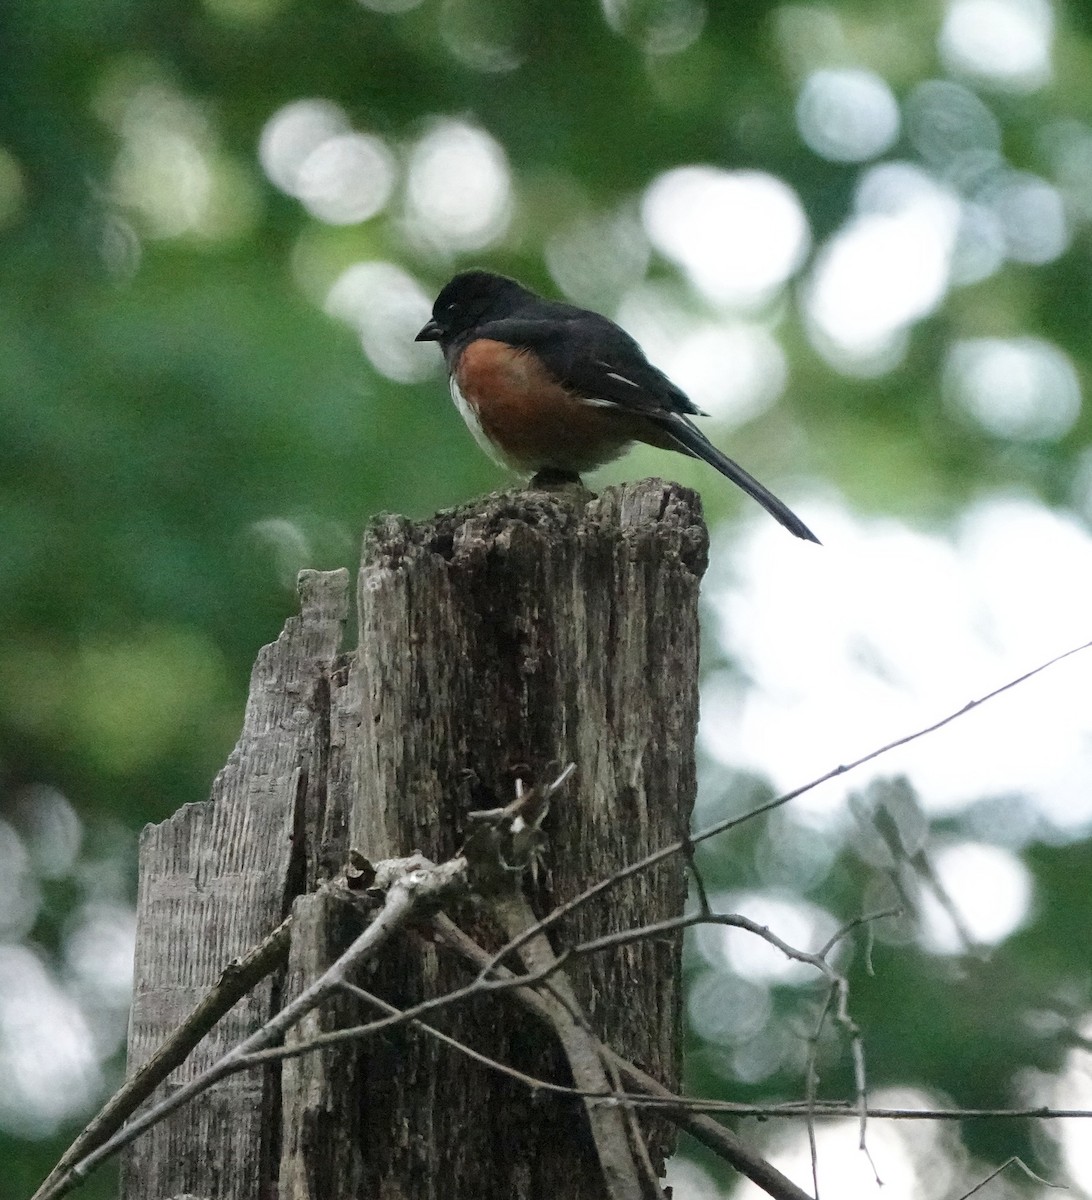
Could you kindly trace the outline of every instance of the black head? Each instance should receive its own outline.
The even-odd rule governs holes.
[[[438,295],[432,310],[432,318],[416,336],[415,341],[438,341],[443,345],[486,320],[511,316],[525,299],[532,298],[532,294],[511,278],[479,270],[459,273],[447,283]]]

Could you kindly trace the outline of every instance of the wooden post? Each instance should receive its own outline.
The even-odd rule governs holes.
[[[697,598],[708,542],[695,495],[676,486],[650,480],[602,493],[509,493],[415,524],[400,518],[381,518],[367,534],[357,592],[357,651],[339,660],[336,631],[344,609],[344,573],[302,576],[303,613],[258,660],[244,733],[208,804],[189,807],[142,839],[136,994],[130,1043],[131,1066],[140,1062],[233,957],[264,936],[299,896],[287,975],[241,1005],[201,1059],[201,1066],[313,978],[359,927],[344,905],[306,893],[342,866],[351,846],[373,860],[420,851],[438,862],[456,853],[467,833],[466,812],[507,804],[519,778],[542,780],[571,760],[578,770],[547,819],[548,848],[532,901],[539,914],[686,832],[693,798],[698,646]],[[126,1159],[124,1200],[163,1200],[188,1193],[203,1200],[378,1198],[600,1200],[604,1193],[580,1103],[538,1094],[404,1026],[371,1040],[289,1060],[264,1076],[236,1075],[138,1140]],[[672,1088],[679,1082],[679,938],[644,940],[570,965],[569,976],[598,1036]],[[551,1034],[496,996],[430,1016],[430,1024],[534,1076],[567,1082],[566,1067]],[[615,887],[550,931],[555,946],[677,915],[685,898],[685,864],[676,857]],[[400,1008],[468,981],[468,970],[419,936],[396,939],[368,969],[362,985]],[[289,1040],[376,1015],[345,998],[313,1012]],[[469,904],[452,916],[480,941],[495,948],[504,938]],[[665,1123],[642,1121],[656,1167],[673,1145]]]

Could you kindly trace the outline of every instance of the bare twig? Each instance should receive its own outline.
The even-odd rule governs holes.
[[[58,1185],[73,1167],[107,1141],[167,1076],[183,1062],[192,1050],[223,1016],[263,978],[286,960],[292,918],[287,918],[259,944],[242,957],[228,964],[217,982],[145,1064],[123,1084],[77,1137],[33,1195],[32,1200],[63,1195],[69,1188],[59,1189]]]
[[[694,843],[687,836],[682,843],[682,852],[685,858],[692,877],[699,904],[699,911],[703,914],[707,915],[711,913],[712,909],[702,874],[696,858]]]
[[[474,1048],[419,1019],[407,1018],[406,1023],[409,1027],[424,1033],[475,1062],[525,1085],[533,1092],[542,1091],[580,1100],[588,1096],[602,1099],[610,1095],[601,1091],[589,1093],[580,1089],[529,1075],[509,1065],[482,1053]],[[343,982],[339,987],[347,994],[379,1009],[390,1016],[405,1016],[404,1012],[380,997],[348,982]]]
[[[268,1047],[247,1054],[238,1067],[249,1067],[296,1057],[332,1046],[361,1040],[421,1018],[435,1011],[480,995],[508,991],[520,987],[541,983],[558,971],[569,956],[563,951],[553,962],[539,971],[517,976],[504,976],[500,971],[497,978],[475,980],[463,987],[440,996],[428,998],[397,1014],[375,1020],[366,1024],[318,1034],[306,1040],[287,1045]]]
[[[958,1199],[965,1200],[979,1191],[995,1178],[1011,1166],[1017,1166],[1032,1180],[1048,1188],[1066,1190],[1065,1186],[1048,1181],[1035,1173],[1017,1156],[1012,1156],[999,1166],[972,1188]]]
[[[604,1046],[600,1052],[614,1063],[622,1078],[645,1095],[625,1099],[658,1108],[671,1120],[757,1185],[775,1200],[812,1200],[805,1192],[753,1150],[733,1132],[710,1118],[693,1111],[688,1102],[673,1094],[658,1081]],[[480,969],[488,966],[491,955],[442,914],[433,919],[433,928],[442,943]],[[548,1024],[552,1024],[547,1002],[530,984],[528,977],[516,976],[505,967],[493,968],[498,980],[521,985],[508,991],[508,995]]]
[[[418,856],[377,864],[376,887],[386,887],[386,901],[371,923],[320,977],[264,1024],[206,1070],[114,1134],[65,1173],[48,1191],[43,1191],[39,1200],[57,1200],[86,1178],[89,1172],[160,1120],[226,1076],[251,1066],[257,1059],[256,1052],[278,1039],[340,985],[349,973],[369,958],[404,924],[423,901],[433,902],[465,887],[465,860],[459,859],[437,866]]]
[[[816,1200],[820,1200],[818,1173],[818,1158],[814,1119],[815,1100],[819,1084],[818,1067],[819,1041],[835,995],[832,987],[828,991],[813,1033],[808,1040],[808,1051],[806,1059],[804,1076],[805,1096],[805,1117],[813,1188]]]
[[[615,1091],[600,1051],[600,1042],[590,1028],[570,982],[545,934],[537,934],[521,942],[519,955],[528,973],[552,972],[546,1004],[550,1022],[564,1052],[576,1087],[584,1093],[611,1093]],[[614,1200],[635,1200],[644,1190],[638,1164],[627,1131],[626,1115],[617,1104],[585,1096],[583,1100],[608,1195]],[[509,876],[487,898],[487,904],[507,937],[513,938],[538,922],[515,876]],[[521,831],[526,822],[522,814],[524,804],[533,804],[535,817],[547,807],[551,796],[564,784],[572,770],[571,765],[550,785],[543,787],[540,799],[533,790],[525,795],[518,787],[516,804],[504,813],[514,832]]]
[[[976,699],[971,700],[958,710],[924,727],[873,750],[849,762],[835,767],[806,783],[744,813],[715,823],[689,837],[668,844],[598,882],[554,909],[523,934],[498,950],[482,968],[483,977],[528,938],[544,930],[627,878],[645,871],[675,854],[685,853],[688,847],[710,839],[785,805],[798,797],[835,778],[848,773],[877,758],[932,733],[1064,660],[1092,647],[1091,640],[1058,655]]]
[[[713,824],[693,836],[667,845],[599,882],[516,933],[501,951],[478,959],[479,977],[475,984],[367,1026],[341,1031],[292,1047],[270,1048],[272,1043],[343,981],[344,972],[367,956],[406,920],[416,901],[415,890],[435,881],[419,866],[415,884],[408,875],[396,880],[378,917],[328,971],[258,1031],[169,1098],[119,1131],[117,1126],[189,1052],[225,1010],[221,1007],[236,985],[241,996],[284,955],[280,929],[246,958],[246,965],[260,972],[251,979],[245,972],[221,981],[165,1046],[108,1104],[79,1136],[31,1200],[56,1200],[70,1191],[97,1165],[163,1117],[224,1076],[258,1063],[373,1033],[390,1025],[416,1019],[422,1012],[483,992],[527,988],[557,971],[566,955],[559,956],[532,976],[504,979],[499,963],[566,915],[622,881],[680,852],[692,857],[694,846],[781,806],[828,781],[937,730],[1063,660],[1091,647],[1091,640],[1065,652],[976,699],[930,725],[895,740],[743,814]],[[1058,1118],[1091,1116],[1086,1110],[1015,1109],[1003,1110],[869,1110],[864,1100],[863,1065],[855,1057],[859,1115],[897,1119],[964,1119],[977,1116]],[[668,1094],[658,1098],[668,1108],[694,1119],[699,1111],[733,1111],[768,1116],[801,1115],[790,1106],[735,1106],[686,1100]],[[579,950],[587,953],[655,932],[656,925],[587,942]],[[820,1105],[812,1097],[803,1110],[813,1116],[843,1114],[846,1106]],[[849,1029],[843,991],[835,1010]],[[824,959],[820,956],[794,956],[831,970]],[[753,931],[778,944],[769,931],[755,925]],[[707,905],[699,879],[698,888],[703,911]],[[560,787],[571,767],[550,788]],[[586,1100],[597,1094],[593,1089],[583,1089]],[[441,872],[457,864],[449,863],[430,871]],[[465,861],[456,860],[460,874],[465,871]],[[698,920],[711,920],[705,910]],[[742,919],[731,922],[747,928]]]
[[[832,948],[853,929],[863,924],[899,914],[900,910],[889,909],[855,918],[840,929],[819,952],[814,953],[801,950],[787,943],[767,927],[738,914],[694,913],[631,929],[619,931],[582,942],[568,949],[571,956],[582,956],[698,925],[721,925],[743,929],[765,940],[789,958],[815,967],[830,979],[837,974],[825,959]]]

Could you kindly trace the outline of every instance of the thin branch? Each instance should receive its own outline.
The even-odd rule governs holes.
[[[1048,1188],[1063,1190],[1067,1190],[1064,1185],[1053,1183],[1036,1174],[1019,1157],[1013,1155],[972,1188],[961,1196],[958,1200],[966,1200],[1011,1166],[1017,1166],[1032,1180]]]
[[[866,1143],[867,1100],[864,1050],[859,1028],[848,1012],[849,985],[846,977],[834,969],[826,959],[830,951],[856,927],[890,916],[898,915],[898,910],[891,909],[856,918],[839,929],[816,954],[792,947],[768,928],[738,914],[697,913],[665,920],[638,929],[626,930],[587,941],[571,948],[571,954],[578,956],[629,943],[636,940],[697,925],[713,924],[740,928],[752,933],[773,945],[789,958],[813,966],[824,974],[830,982],[830,990],[817,1027],[811,1038],[806,1076],[809,1104],[814,1100],[814,1090],[817,1084],[816,1059],[820,1037],[827,1015],[833,1011],[835,1019],[848,1035],[854,1068],[860,1129],[860,1149],[867,1155],[875,1173],[875,1167]],[[812,1160],[813,1184],[818,1195],[817,1163],[814,1131],[809,1112],[808,1131]]]
[[[601,1043],[590,1028],[566,973],[555,969],[549,983],[550,997],[545,999],[551,1025],[562,1047],[575,1085],[582,1090],[614,1093],[601,1052]],[[641,1176],[627,1132],[625,1115],[618,1105],[585,1098],[584,1104],[608,1196],[615,1200],[635,1200],[643,1192]],[[506,935],[512,938],[537,921],[518,884],[489,898],[489,907]],[[520,957],[528,972],[541,972],[560,963],[545,934],[539,934],[526,940],[520,947]]]
[[[888,909],[855,918],[840,929],[819,952],[814,953],[801,950],[787,943],[767,927],[739,914],[694,913],[600,936],[569,948],[568,953],[574,956],[582,956],[698,925],[709,924],[736,927],[752,933],[768,942],[790,959],[814,966],[828,977],[833,977],[837,974],[826,960],[826,956],[835,944],[855,928],[868,922],[899,914],[901,910]]]
[[[699,911],[704,915],[709,915],[712,910],[703,876],[696,858],[694,845],[688,835],[683,841],[682,852],[693,879],[699,903]]]
[[[834,993],[832,986],[828,991],[813,1033],[808,1039],[808,1052],[806,1058],[804,1077],[805,1091],[805,1117],[813,1188],[816,1200],[820,1200],[818,1172],[818,1158],[814,1119],[815,1099],[819,1085],[818,1066],[819,1043],[826,1018],[833,1002]]]
[[[573,1099],[596,1098],[609,1098],[613,1093],[600,1091],[590,1092],[529,1075],[509,1065],[487,1055],[419,1019],[407,1018],[405,1023],[411,1028],[423,1033],[487,1068],[523,1084],[533,1092],[543,1091]],[[354,984],[343,982],[340,987],[343,992],[377,1008],[391,1016],[405,1016],[404,1012],[385,1000]]]
[[[848,763],[837,766],[810,781],[740,815],[724,819],[686,838],[668,844],[621,869],[558,906],[536,923],[536,927],[515,938],[490,957],[481,972],[483,977],[535,933],[546,930],[566,916],[627,878],[642,872],[698,843],[715,837],[759,816],[775,810],[828,781],[852,771],[881,756],[930,734],[1064,660],[1092,647],[1092,640],[1058,655],[976,699],[971,700],[958,710],[924,727],[873,750]]]
[[[57,1200],[85,1179],[92,1170],[153,1125],[225,1077],[252,1066],[260,1049],[273,1043],[331,993],[349,973],[373,955],[407,921],[421,902],[435,900],[465,886],[465,861],[457,860],[437,866],[418,856],[377,864],[377,885],[387,885],[385,901],[375,918],[333,964],[315,981],[263,1025],[199,1075],[128,1124],[70,1169],[53,1187],[42,1193],[41,1200]]]
[[[123,1084],[77,1137],[33,1195],[32,1200],[63,1195],[69,1188],[59,1189],[58,1185],[70,1170],[108,1140],[152,1093],[161,1082],[186,1059],[192,1050],[230,1009],[262,979],[286,961],[289,945],[291,921],[290,916],[244,956],[229,963],[211,989],[139,1070]]]
[[[614,1063],[622,1078],[646,1095],[625,1099],[660,1109],[664,1115],[753,1182],[775,1200],[813,1200],[807,1194],[731,1131],[710,1118],[694,1111],[658,1081],[604,1046],[600,1052]],[[433,919],[433,928],[439,941],[481,970],[488,966],[491,955],[442,914]],[[507,994],[547,1024],[552,1024],[547,1002],[530,986],[527,977],[516,977],[505,967],[493,968],[500,981],[508,980],[526,985],[510,990]]]
[[[296,1057],[335,1045],[358,1041],[425,1016],[432,1012],[483,994],[508,991],[518,988],[541,983],[556,972],[569,957],[567,952],[562,952],[553,962],[539,971],[517,976],[511,975],[490,979],[476,979],[463,987],[440,996],[423,1000],[398,1014],[378,1019],[363,1025],[329,1031],[300,1042],[261,1049],[247,1054],[240,1067],[249,1067]]]
[[[855,1100],[816,1101],[809,1111],[806,1100],[767,1105],[728,1101],[721,1101],[673,1095],[661,1103],[669,1109],[682,1106],[695,1113],[707,1113],[764,1120],[773,1118],[794,1119],[806,1118],[810,1114],[816,1118],[839,1119],[859,1116],[859,1109]],[[912,1120],[961,1121],[971,1119],[1092,1119],[1092,1110],[1035,1108],[1017,1109],[896,1109],[869,1106],[864,1113],[871,1120]],[[654,1108],[662,1105],[656,1098],[627,1095],[625,1101],[640,1107]]]

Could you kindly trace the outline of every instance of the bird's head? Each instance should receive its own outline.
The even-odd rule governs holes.
[[[415,341],[438,341],[442,346],[485,321],[510,316],[528,293],[519,283],[508,277],[479,270],[458,273],[443,287],[434,304],[431,318],[416,336]]]

